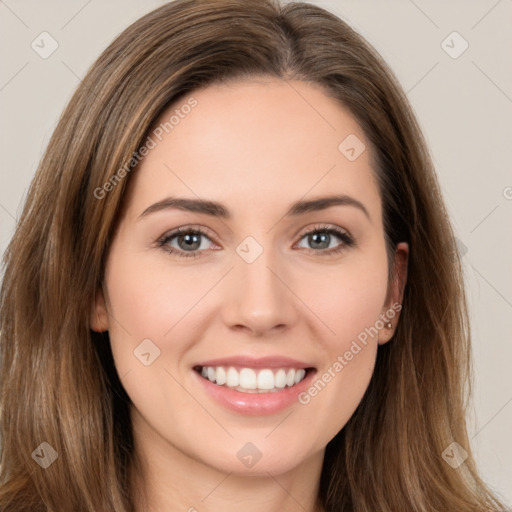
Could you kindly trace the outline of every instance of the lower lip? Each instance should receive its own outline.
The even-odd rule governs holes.
[[[201,383],[205,390],[212,398],[223,406],[233,411],[246,415],[270,415],[281,411],[298,402],[298,395],[303,392],[308,388],[316,370],[309,370],[303,380],[291,387],[286,387],[278,391],[271,391],[267,393],[249,393],[237,391],[227,387],[215,384],[201,376],[198,372],[192,370]]]

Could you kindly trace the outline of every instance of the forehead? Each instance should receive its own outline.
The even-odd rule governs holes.
[[[371,161],[371,149],[362,129],[347,108],[326,94],[321,86],[305,82],[270,79],[256,79],[210,86],[193,92],[168,107],[155,123],[150,135],[155,144],[130,177],[130,194],[125,199],[131,209],[140,213],[151,203],[170,195],[210,199],[227,204],[234,215],[249,209],[282,208],[303,197],[331,194],[348,194],[364,202],[373,218],[380,218],[380,199]],[[184,106],[194,104],[193,108]]]

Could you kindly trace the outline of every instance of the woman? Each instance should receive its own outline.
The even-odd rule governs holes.
[[[130,26],[106,49],[84,79],[59,122],[32,185],[16,232],[6,254],[0,320],[2,353],[1,416],[2,457],[0,507],[3,512],[30,510],[142,511],[146,510],[483,511],[506,510],[478,476],[465,427],[466,387],[470,362],[469,329],[458,252],[426,145],[403,92],[388,68],[370,45],[333,14],[304,3],[177,0],[154,11]]]

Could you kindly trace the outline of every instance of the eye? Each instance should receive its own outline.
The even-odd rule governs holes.
[[[306,238],[306,243],[310,244],[311,249],[307,248],[310,253],[322,254],[322,256],[333,255],[339,253],[347,248],[355,245],[355,239],[345,231],[339,228],[334,228],[331,226],[317,226],[302,235],[301,240]],[[342,242],[334,247],[330,247],[331,244],[336,238]]]
[[[179,228],[172,232],[165,235],[160,239],[158,240],[157,245],[162,248],[167,252],[171,254],[175,254],[180,257],[193,258],[200,256],[199,248],[203,250],[208,249],[201,242],[201,238],[206,238],[210,240],[206,232],[199,227],[183,229]],[[174,241],[179,246],[177,247],[171,245]]]
[[[208,243],[203,244],[204,239],[211,240],[206,231],[199,227],[190,227],[186,228],[179,228],[171,232],[166,234],[157,241],[157,245],[170,254],[186,258],[195,258],[201,256],[201,253],[208,249]],[[305,248],[309,253],[324,256],[337,254],[349,247],[354,246],[356,242],[354,238],[345,231],[340,228],[322,225],[309,230],[302,234],[300,240],[306,239],[312,248]],[[331,248],[331,243],[337,239],[340,241],[337,246]]]

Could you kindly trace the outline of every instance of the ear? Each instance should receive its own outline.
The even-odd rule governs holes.
[[[401,242],[396,246],[393,263],[394,267],[393,278],[389,284],[386,302],[380,316],[385,326],[379,332],[378,343],[383,344],[389,341],[392,337],[396,328],[402,307],[404,290],[407,279],[407,272],[409,253],[409,247],[406,242]]]
[[[92,306],[90,320],[91,330],[98,332],[102,332],[107,331],[109,327],[107,311],[103,292],[101,288],[98,288],[96,295],[95,300]]]

